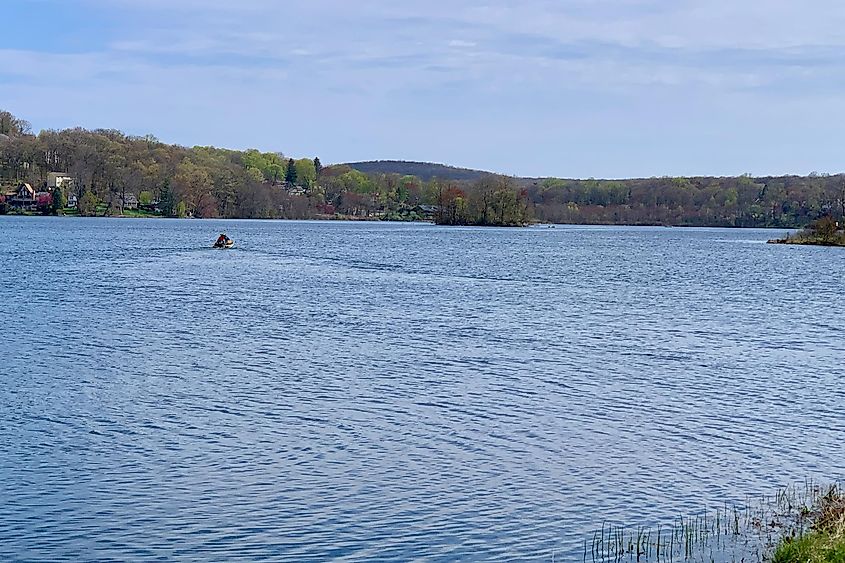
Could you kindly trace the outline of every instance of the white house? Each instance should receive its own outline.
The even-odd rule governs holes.
[[[128,192],[124,197],[119,200],[122,204],[123,209],[129,209],[134,210],[139,208],[139,202],[137,196]]]
[[[76,208],[78,204],[78,198],[76,194],[74,193],[69,193],[67,197],[67,206],[70,208]]]
[[[61,188],[63,189],[69,187],[73,180],[67,173],[55,172],[49,172],[47,179],[47,188],[51,191],[56,188]]]

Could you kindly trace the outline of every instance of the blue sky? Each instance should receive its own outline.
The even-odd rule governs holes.
[[[325,162],[379,159],[424,160],[530,176],[611,177],[842,172],[845,113],[845,3],[835,0],[335,0],[3,0],[4,31],[0,36],[0,106],[31,121],[35,129],[78,126],[118,128],[133,134],[151,133],[168,142],[280,151],[293,156],[319,156]]]

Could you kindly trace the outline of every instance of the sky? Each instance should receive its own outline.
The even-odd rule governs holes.
[[[164,142],[283,152],[296,157],[319,156],[324,163],[387,159],[431,161],[516,175],[596,178],[837,172],[844,170],[845,102],[845,2],[838,0],[239,0],[2,0],[3,32],[0,36],[0,107],[32,122],[34,130],[73,127],[120,129],[132,134],[153,134]]]

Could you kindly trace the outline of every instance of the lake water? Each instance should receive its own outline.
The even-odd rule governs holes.
[[[0,559],[235,560],[582,560],[584,539],[605,521],[649,525],[774,490],[781,485],[807,478],[829,481],[845,475],[845,249],[763,245],[781,232],[752,230],[569,227],[516,229],[443,228],[418,224],[5,218],[0,218],[0,306],[4,337],[0,342]],[[238,244],[231,252],[208,249],[224,229]]]

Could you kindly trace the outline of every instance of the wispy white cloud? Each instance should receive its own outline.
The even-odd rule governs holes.
[[[691,161],[654,123],[686,131],[699,131],[699,147],[722,155],[712,173],[731,172],[736,151],[726,147],[718,131],[770,130],[767,120],[780,109],[792,112],[785,122],[820,123],[823,130],[842,124],[842,113],[833,102],[845,55],[845,4],[831,0],[749,0],[742,2],[723,0],[432,0],[425,2],[318,0],[291,2],[260,0],[81,0],[79,8],[112,14],[117,22],[104,46],[76,49],[76,53],[38,52],[20,47],[0,51],[0,80],[15,85],[3,99],[38,124],[59,122],[118,126],[179,141],[276,148],[295,153],[328,152],[327,160],[375,157],[427,158],[498,169],[503,159],[522,159],[506,170],[536,174],[617,175],[678,172]],[[640,138],[610,160],[600,156],[599,127]],[[755,157],[777,166],[800,150]],[[636,154],[653,145],[665,148],[646,155]],[[567,131],[563,137],[549,133],[549,127]],[[61,97],[50,88],[61,83]],[[561,165],[559,153],[571,155]]]
[[[656,83],[676,82],[686,77],[694,84],[708,83],[743,88],[772,81],[762,76],[777,67],[770,79],[798,64],[824,67],[824,63],[812,58],[822,49],[845,48],[845,37],[840,34],[836,23],[845,20],[845,6],[829,0],[811,0],[800,5],[786,0],[758,0],[746,2],[679,0],[528,0],[518,3],[505,0],[451,2],[435,0],[422,4],[379,1],[352,3],[335,0],[314,0],[294,5],[267,0],[246,0],[239,2],[208,1],[118,0],[124,6],[145,15],[156,12],[148,24],[128,29],[124,38],[111,44],[114,50],[137,56],[167,55],[199,58],[235,55],[260,63],[264,61],[290,62],[291,55],[308,55],[328,70],[350,66],[359,71],[369,63],[396,78],[398,64],[406,66],[408,80],[414,84],[412,73],[425,73],[426,69],[478,72],[504,62],[541,71],[557,66],[574,73],[567,79],[597,84],[596,69],[614,69],[606,78],[615,88],[624,77],[631,77],[631,86],[650,82],[645,77],[654,73]],[[564,63],[567,58],[591,61],[591,65]],[[831,16],[821,21],[814,15],[821,11]],[[618,67],[633,69],[619,74]],[[780,66],[772,55],[781,56]],[[577,72],[588,65],[590,72]]]

